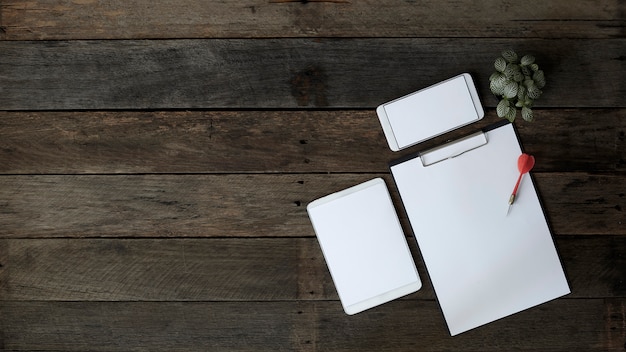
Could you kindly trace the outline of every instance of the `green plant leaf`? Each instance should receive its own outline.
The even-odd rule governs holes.
[[[507,64],[504,58],[500,57],[498,57],[495,61],[494,65],[495,69],[499,72],[504,72],[504,71],[506,68]]]
[[[493,80],[492,82],[491,80],[490,85],[490,90],[494,95],[499,96],[501,95],[501,93],[495,85]]]
[[[504,97],[508,98],[509,99],[516,97],[518,93],[518,84],[515,82],[509,82],[504,88],[503,93]]]
[[[505,114],[505,118],[511,122],[513,122],[515,119],[517,111],[515,108],[510,108],[506,115]]]
[[[490,82],[490,89],[492,93],[498,96],[500,96],[503,94],[504,84],[505,81],[494,80]]]
[[[527,66],[533,64],[535,60],[535,57],[531,55],[526,55],[521,58],[521,65],[523,66]]]
[[[511,63],[515,63],[518,59],[518,57],[516,53],[512,50],[506,50],[502,52],[502,56],[507,62]]]
[[[517,74],[521,74],[521,71],[519,65],[510,63],[508,63],[504,71],[504,75],[508,78],[512,78]]]
[[[502,99],[497,106],[496,111],[497,109],[497,115],[500,117],[505,117],[510,110],[510,102],[506,99]]]
[[[538,80],[535,81],[535,83],[537,87],[537,88],[541,89],[545,87],[546,83],[545,78]]]
[[[498,103],[496,108],[498,116],[513,122],[516,118],[518,109],[521,110],[521,116],[526,121],[534,121],[534,114],[532,109],[535,99],[539,98],[546,83],[544,71],[540,70],[538,65],[535,63],[536,59],[533,55],[527,54],[520,58],[514,50],[504,50],[494,63],[496,70],[489,78],[490,82],[490,91],[501,99]]]
[[[502,73],[500,73],[500,74],[497,78],[497,83],[504,86],[509,81],[506,76]]]
[[[523,106],[521,111],[521,115],[524,120],[529,122],[534,120],[534,117],[532,109],[528,108],[529,107]]]
[[[503,75],[499,72],[494,72],[489,78],[490,81],[493,81],[498,79]]]
[[[535,82],[531,79],[526,79],[527,80],[524,80],[523,84],[527,89],[531,89],[529,88],[536,86]]]
[[[525,86],[520,84],[518,87],[517,99],[520,101],[524,101],[525,98],[527,93],[527,90]]]
[[[533,75],[533,79],[535,82],[536,86],[540,89],[544,87],[545,87],[546,81],[544,73],[545,72],[541,70],[537,70]]]
[[[495,78],[490,82],[490,88],[494,94],[498,95],[502,95],[503,91],[504,88],[508,81],[504,75],[505,74],[499,73],[495,73],[497,74],[491,75]]]
[[[533,86],[528,87],[528,97],[532,99],[537,99],[542,93],[542,91],[535,85],[531,85]]]

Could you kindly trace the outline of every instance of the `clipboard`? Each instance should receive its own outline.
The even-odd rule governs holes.
[[[513,124],[507,123],[489,127],[480,132],[431,150],[406,157],[389,165],[451,335],[458,334],[570,293],[568,284],[532,178],[526,175],[522,180],[515,203],[507,216],[508,200],[518,175],[517,159],[522,152]]]
[[[464,73],[415,92],[378,106],[376,111],[389,146],[392,151],[398,151],[479,120],[484,117],[484,111],[472,78],[468,73]]]
[[[344,310],[347,314],[352,315],[414,292],[421,288],[421,282],[385,182],[382,178],[377,178],[316,200],[307,205],[307,210]]]

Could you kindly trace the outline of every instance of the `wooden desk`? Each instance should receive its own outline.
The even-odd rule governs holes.
[[[157,350],[266,351],[626,351],[626,9],[621,1],[561,1],[525,3],[485,1],[237,1],[132,1],[2,0],[0,12],[0,350],[103,351]],[[343,313],[304,207],[311,200],[380,175],[390,182],[387,161],[456,136],[454,132],[397,154],[387,148],[373,108],[379,104],[465,71],[474,76],[488,115],[472,129],[498,120],[488,86],[494,58],[507,48],[536,55],[549,83],[537,105],[535,123],[517,122],[524,148],[538,158],[534,174],[571,287],[572,294],[453,338],[449,336],[413,237],[407,238],[426,286],[417,293],[351,317]]]

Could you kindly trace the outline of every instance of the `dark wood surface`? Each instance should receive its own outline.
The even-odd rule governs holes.
[[[453,1],[191,1],[1,0],[0,5],[0,350],[5,351],[552,351],[626,351],[626,5],[621,1]],[[573,293],[455,337],[450,337],[405,215],[399,215],[425,286],[416,293],[351,317],[344,314],[306,213],[309,201],[375,177],[386,179],[397,207],[402,208],[387,167],[387,162],[499,121],[488,85],[494,57],[508,47],[536,56],[549,81],[537,106],[535,123],[515,123],[525,150],[538,158],[533,174]],[[463,72],[472,73],[487,113],[483,121],[395,154],[388,149],[374,110],[376,105]]]

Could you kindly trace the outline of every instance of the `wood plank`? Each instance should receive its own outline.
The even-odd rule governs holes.
[[[556,300],[451,338],[435,301],[396,301],[353,316],[345,316],[337,302],[114,302],[14,302],[0,301],[0,329],[3,333],[0,346],[4,350],[97,351],[161,350],[296,351],[381,351],[385,350],[402,351],[499,351],[511,349],[522,351],[607,351],[611,352],[624,351],[625,320],[624,298],[608,300],[596,299]]]
[[[116,303],[102,302],[93,304],[78,302],[56,303],[52,304],[37,302],[20,303],[10,302],[1,302],[0,330],[3,334],[0,346],[5,350],[88,351],[121,351],[138,350],[181,351],[203,350],[236,351],[280,350],[292,345],[290,333],[296,320],[304,318],[296,314],[296,304],[270,303],[206,303],[194,302],[176,303],[164,302],[142,303]]]
[[[554,233],[561,234],[626,234],[624,209],[626,209],[626,198],[624,190],[624,174],[618,174],[609,176],[589,174],[535,174],[536,184],[548,218]]]
[[[0,5],[3,30],[1,38],[6,40],[175,38],[308,37],[444,37],[605,38],[623,36],[625,27],[623,5],[615,0],[590,3],[565,1],[534,3],[530,4],[508,1],[495,5],[489,0],[444,2],[433,0],[410,2],[364,0],[352,2],[346,1],[327,1],[253,0],[233,2],[224,0],[205,2],[185,0],[155,2],[148,0],[98,2],[94,1],[44,0],[4,0]]]
[[[6,301],[248,301],[338,300],[338,298],[316,238],[203,239],[34,239],[0,240],[0,299]],[[572,292],[566,299],[591,298],[626,297],[626,236],[556,236],[556,243]],[[414,300],[435,299],[434,293],[414,238],[407,238],[424,285],[421,290],[404,298]]]
[[[399,153],[391,153],[387,145],[374,110],[299,111],[198,111],[110,112],[0,112],[0,173],[9,174],[214,173],[274,172],[305,173],[334,172],[387,172],[389,161],[419,150],[427,149],[500,120],[490,108],[481,122],[445,135]],[[626,109],[538,109],[535,123],[516,123],[525,150],[537,158],[536,171],[551,172],[594,170],[598,172],[626,171]]]
[[[441,319],[437,310],[431,310],[428,302],[418,302],[417,308],[409,302],[400,301],[393,304],[399,308],[390,313],[372,311],[367,314],[350,319],[323,311],[320,315],[321,324],[316,347],[320,350],[347,351],[360,350],[402,350],[413,351],[417,350],[434,351],[499,351],[513,349],[521,351],[619,351],[623,350],[624,322],[623,300],[612,300],[608,302],[584,300],[557,300],[533,309],[528,310],[452,338],[448,336],[445,328],[441,329]],[[614,320],[608,325],[603,313],[609,309],[616,310]]]
[[[537,107],[625,107],[626,85],[624,51],[626,39],[584,40],[552,39],[515,40],[511,39],[409,39],[250,39],[106,41],[0,42],[0,87],[0,110],[63,110],[86,109],[295,108],[300,107],[369,108],[464,72],[471,72],[475,78],[485,106],[494,107],[498,101],[488,91],[488,78],[493,71],[493,60],[504,49],[512,47],[523,53],[534,53],[546,72],[548,84],[541,99],[537,101]]]
[[[55,175],[41,176],[0,176],[0,238],[47,237],[251,237],[284,237],[313,235],[305,207],[310,201],[375,177],[386,178],[396,205],[401,206],[389,174],[295,174],[291,175],[150,175],[72,176]],[[623,215],[626,208],[622,175],[597,175],[582,173],[534,173],[536,183],[555,234],[593,234],[626,234]],[[408,229],[406,219],[402,215],[402,220]]]
[[[99,239],[0,240],[0,247],[4,252],[0,270],[0,293],[3,300],[117,301],[246,301],[315,300],[338,299],[317,242],[314,238],[283,239]],[[425,290],[419,297],[432,298],[432,291]]]
[[[516,124],[525,151],[536,156],[539,169],[562,171],[587,171],[602,172],[603,170],[624,172],[626,168],[626,121],[625,110],[582,110],[560,109],[558,113],[539,110],[534,124],[523,123]]]
[[[194,239],[100,240],[78,239],[28,240],[0,240],[3,255],[0,288],[2,300],[39,300],[152,301],[243,300],[262,301],[293,299],[298,298],[297,285],[298,248],[303,245],[312,246],[312,239],[290,239],[213,239],[209,241]],[[24,275],[24,270],[31,269],[33,273]]]

